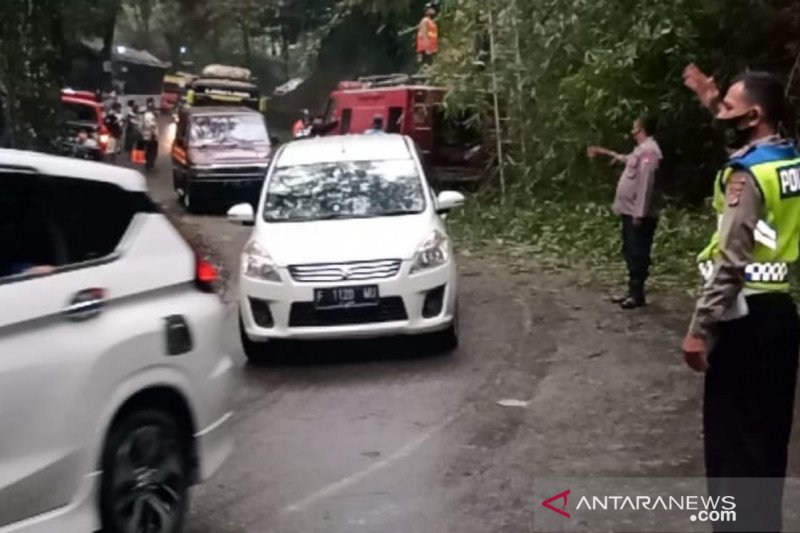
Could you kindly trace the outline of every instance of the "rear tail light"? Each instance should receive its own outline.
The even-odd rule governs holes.
[[[196,256],[195,271],[195,283],[200,290],[204,292],[212,293],[217,291],[220,277],[217,269],[215,265],[209,261],[198,256]]]

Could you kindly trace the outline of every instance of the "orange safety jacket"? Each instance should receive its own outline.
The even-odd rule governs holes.
[[[306,126],[303,120],[300,119],[294,123],[292,130],[293,136],[296,138],[303,136],[306,130]]]
[[[418,30],[416,47],[417,53],[434,54],[438,53],[438,27],[436,23],[432,18],[425,16],[421,21]]]

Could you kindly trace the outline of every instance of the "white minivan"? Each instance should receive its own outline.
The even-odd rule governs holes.
[[[249,204],[236,205],[227,213],[232,222],[254,225],[254,230],[242,254],[239,290],[242,342],[247,356],[253,360],[263,357],[271,339],[341,339],[403,335],[429,335],[442,350],[452,350],[458,342],[457,271],[453,249],[443,216],[464,202],[462,194],[447,190],[435,196],[427,181],[414,142],[406,136],[381,134],[335,136],[296,141],[281,148],[274,157],[263,188],[257,215]]]
[[[229,397],[233,363],[221,345],[224,306],[214,291],[215,267],[198,258],[176,229],[148,198],[143,177],[138,172],[96,163],[10,150],[0,150],[0,533],[16,532],[180,531],[188,505],[188,488],[217,470],[231,450]]]

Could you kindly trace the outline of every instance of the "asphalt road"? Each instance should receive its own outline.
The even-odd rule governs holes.
[[[239,345],[233,306],[228,318],[228,345],[241,363],[235,395],[235,453],[211,482],[194,490],[188,528],[191,533],[264,532],[299,533],[324,532],[536,532],[535,519],[542,505],[533,498],[536,478],[559,476],[702,476],[700,402],[701,380],[684,368],[678,350],[683,323],[657,307],[626,314],[606,301],[605,296],[568,275],[509,269],[502,259],[461,253],[460,262],[462,328],[461,349],[448,356],[429,354],[420,343],[399,339],[377,342],[308,344],[291,348],[278,364],[260,367],[246,364]],[[235,268],[249,229],[230,225],[221,215],[193,216],[183,214],[172,191],[169,162],[164,158],[148,181],[152,194],[169,214],[231,273]]]

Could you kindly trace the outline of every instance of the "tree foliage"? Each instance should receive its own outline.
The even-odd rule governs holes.
[[[656,114],[660,121],[658,136],[667,154],[668,188],[681,198],[694,203],[708,194],[710,177],[723,155],[703,113],[682,85],[681,72],[687,63],[694,60],[722,81],[746,67],[772,70],[788,78],[800,50],[800,6],[790,0],[688,0],[621,2],[614,0],[448,0],[445,4],[442,52],[435,70],[441,82],[452,88],[448,101],[453,111],[469,110],[472,120],[483,122],[489,136],[500,135],[505,152],[503,164],[514,178],[512,198],[527,203],[532,196],[583,198],[598,196],[598,189],[609,194],[616,176],[586,163],[585,146],[600,143],[625,151],[632,143],[627,137],[632,119],[643,113]],[[504,119],[498,133],[491,126],[492,75],[498,79],[500,105]],[[490,33],[496,42],[494,64],[490,61],[487,42]],[[795,80],[793,94],[799,92]]]
[[[49,146],[58,120],[58,97],[70,65],[70,56],[82,37],[97,37],[103,39],[103,53],[109,53],[120,0],[3,0],[0,4],[0,90],[3,94],[4,123],[8,125],[7,141],[15,147],[44,149]]]

